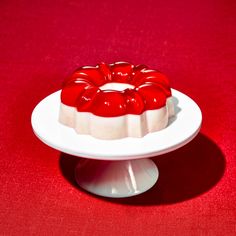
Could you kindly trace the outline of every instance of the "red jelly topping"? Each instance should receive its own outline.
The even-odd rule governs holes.
[[[158,71],[154,70],[150,70],[146,65],[139,65],[135,66],[126,62],[117,62],[113,64],[108,64],[102,63],[94,67],[88,67],[88,66],[79,68],[64,82],[61,94],[61,102],[66,105],[76,107],[79,112],[90,112],[96,115],[106,117],[113,117],[128,114],[141,114],[147,110],[151,110],[160,108],[166,105],[166,99],[172,95],[167,77]],[[128,88],[122,91],[113,90],[109,89],[105,90],[101,90],[100,87],[107,83],[124,83],[134,85],[133,89]]]

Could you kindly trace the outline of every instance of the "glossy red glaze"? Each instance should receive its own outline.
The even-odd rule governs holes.
[[[90,108],[90,112],[91,112],[96,115],[100,116],[104,116],[108,117],[113,116],[120,116],[126,114],[126,102],[122,92],[116,91],[106,90],[102,91],[100,90],[97,94],[95,99],[93,100],[93,104]],[[81,111],[79,106],[77,107],[78,111]]]
[[[79,112],[90,112],[98,116],[111,117],[119,116],[127,114],[140,114],[147,110],[151,110],[160,108],[166,105],[166,100],[171,94],[168,78],[161,73],[155,70],[150,70],[146,65],[139,65],[135,66],[126,62],[117,62],[113,64],[108,64],[102,63],[94,67],[88,67],[88,66],[79,68],[74,72],[72,76],[67,79],[63,85],[61,96],[61,102],[66,105],[76,107]],[[124,91],[108,90],[101,90],[99,87],[107,83],[112,83],[126,83],[133,85],[134,89],[125,89]]]

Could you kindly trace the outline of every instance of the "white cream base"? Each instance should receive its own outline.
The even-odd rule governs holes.
[[[109,82],[111,83],[107,83],[102,86],[98,87],[102,90],[111,90],[122,91],[128,88],[129,88],[133,89],[134,87],[134,86],[130,84],[125,83]]]
[[[68,106],[62,103],[60,104],[59,122],[65,125],[75,129],[78,134],[88,134],[96,138],[103,139],[117,139],[127,137],[142,137],[151,132],[159,131],[167,126],[169,117],[174,115],[174,107],[173,102],[171,97],[167,99],[167,105],[159,109],[153,110],[148,110],[139,115],[128,114],[123,116],[115,117],[100,117],[88,112],[79,112],[73,107]]]

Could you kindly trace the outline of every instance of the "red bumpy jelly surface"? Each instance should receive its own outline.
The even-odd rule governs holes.
[[[166,99],[172,95],[167,77],[158,71],[149,69],[146,65],[138,65],[136,66],[126,62],[117,62],[113,64],[109,64],[101,63],[94,67],[87,66],[79,68],[64,82],[61,94],[61,102],[66,105],[76,107],[79,112],[90,112],[98,116],[111,117],[119,116],[127,114],[141,114],[147,110],[151,110],[160,108],[166,105]],[[122,91],[106,89],[108,90],[101,90],[100,87],[107,83],[124,83],[134,85],[133,89],[128,88]]]

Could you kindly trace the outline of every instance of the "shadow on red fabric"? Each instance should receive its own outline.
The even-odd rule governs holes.
[[[152,205],[171,204],[184,201],[198,196],[208,191],[215,186],[224,174],[225,166],[225,159],[223,153],[215,143],[207,137],[200,133],[193,141],[181,148],[170,153],[152,158],[155,163],[157,164],[160,174],[159,178],[155,186],[147,192],[137,196],[129,198],[122,198],[118,199],[98,197],[106,201],[111,201],[116,203],[134,205]],[[76,165],[80,159],[80,158],[72,156],[67,154],[61,153],[59,161],[60,168],[63,175],[68,181],[71,184],[81,191],[85,191],[76,184],[74,176],[74,172]]]

